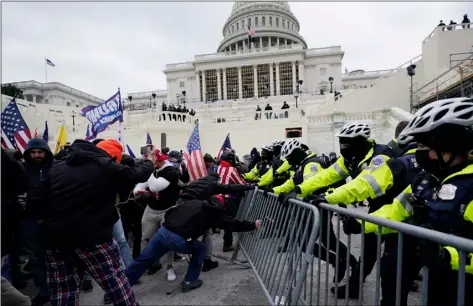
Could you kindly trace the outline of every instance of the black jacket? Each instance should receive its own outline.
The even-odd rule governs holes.
[[[112,229],[114,224],[118,219],[115,203],[120,186],[126,183],[136,183],[146,181],[154,170],[152,163],[145,160],[140,164],[130,167],[116,163],[107,153],[86,140],[76,140],[68,150],[66,160],[55,163],[50,170],[48,180],[42,182],[41,187],[35,191],[43,196],[41,202],[44,206],[43,222],[46,239],[49,247],[86,247],[92,245],[104,243],[112,239]]]
[[[208,176],[190,183],[182,193],[177,203],[166,212],[163,226],[186,239],[196,239],[204,234],[207,229],[214,228],[219,228],[234,232],[241,232],[255,230],[255,223],[248,221],[239,221],[226,214],[224,205],[211,195],[222,193],[225,194],[232,192],[242,192],[254,188],[247,185],[229,185],[217,184],[218,177],[215,173]]]
[[[24,165],[28,179],[27,204],[25,211],[25,217],[37,219],[41,213],[39,210],[40,208],[32,203],[37,202],[37,199],[32,198],[33,194],[28,191],[38,188],[41,180],[47,180],[48,173],[50,169],[54,163],[54,158],[52,153],[47,143],[41,138],[32,138],[28,143],[27,149],[24,152],[24,157],[25,163]],[[30,152],[33,149],[41,149],[46,151],[45,161],[41,164],[36,163],[31,159]]]
[[[27,177],[23,165],[13,157],[14,152],[9,152],[3,148],[1,150],[1,213],[1,256],[8,254],[11,250],[13,239],[13,235],[20,222],[21,208],[17,200],[18,195],[26,192],[28,184]]]

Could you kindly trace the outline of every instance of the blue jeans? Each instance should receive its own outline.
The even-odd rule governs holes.
[[[117,242],[119,246],[120,250],[120,254],[125,266],[126,267],[127,267],[133,262],[133,258],[131,254],[131,250],[129,246],[128,242],[125,236],[121,219],[120,217],[117,222],[114,224],[112,233],[113,237]],[[91,280],[92,278],[87,272],[84,277],[84,280]]]
[[[131,265],[126,268],[125,273],[128,278],[131,285],[134,285],[150,265],[170,251],[185,254],[192,254],[192,258],[189,265],[185,278],[186,283],[198,280],[202,266],[204,260],[207,252],[205,244],[197,240],[186,241],[182,236],[170,231],[162,225],[140,254]]]

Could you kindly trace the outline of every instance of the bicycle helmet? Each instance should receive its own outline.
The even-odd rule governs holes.
[[[297,149],[301,149],[302,147],[302,146],[301,142],[296,139],[293,139],[285,143],[281,150],[281,158],[286,158]]]
[[[282,147],[284,145],[285,141],[283,140],[277,140],[273,142],[272,145],[273,147],[278,146]]]
[[[413,142],[414,138],[415,137],[408,135],[403,134],[405,133],[400,133],[397,139],[397,143],[402,146],[406,145],[412,142]]]
[[[366,139],[369,139],[371,134],[371,129],[367,124],[361,123],[349,123],[344,125],[336,135],[337,137],[350,138],[362,137]]]
[[[452,99],[446,99],[433,102],[423,107],[417,111],[404,130],[402,134],[413,136],[417,134],[427,133],[432,131],[440,126],[447,124],[454,125],[471,129],[473,125],[473,98],[454,98]]]
[[[270,152],[273,152],[273,146],[271,145],[267,145],[260,148],[262,149],[262,150]]]

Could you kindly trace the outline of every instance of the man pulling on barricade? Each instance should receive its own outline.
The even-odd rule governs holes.
[[[243,175],[244,179],[249,182],[254,181],[258,181],[260,177],[264,175],[267,171],[271,169],[272,164],[274,155],[273,154],[273,147],[271,146],[263,146],[261,149],[261,161],[258,162],[251,170],[251,171]]]
[[[350,195],[358,188],[362,189],[366,184],[360,179],[364,176],[367,181],[369,173],[363,170],[376,169],[392,157],[392,151],[385,145],[378,144],[370,138],[371,134],[371,129],[367,124],[361,123],[349,123],[344,125],[336,136],[339,138],[341,156],[333,165],[295,187],[296,192],[306,195],[314,193],[345,179],[349,176],[354,180],[348,191],[342,193],[341,198],[347,197],[347,202],[351,200],[356,203],[356,198]],[[375,234],[365,236],[364,255],[364,263],[363,280],[371,273],[376,261],[377,238]],[[352,265],[352,275],[348,281],[350,284],[349,296],[352,298],[358,298],[358,290],[359,276],[359,265],[355,269]],[[370,211],[374,211],[386,202],[375,200],[369,200],[370,204]],[[345,286],[341,286],[338,291],[338,298],[345,298]],[[321,197],[316,197],[313,202],[316,206],[320,201]],[[331,251],[335,252],[335,243],[328,246]],[[335,288],[332,288],[332,292],[335,292]],[[371,191],[372,195],[377,193]]]
[[[239,221],[227,214],[223,203],[213,195],[248,191],[254,188],[248,185],[227,185],[218,183],[218,175],[214,171],[207,176],[189,183],[178,199],[177,203],[166,212],[164,223],[145,248],[142,253],[125,271],[131,285],[135,284],[148,267],[169,251],[192,255],[182,288],[183,293],[199,288],[203,282],[199,278],[203,262],[207,252],[206,246],[197,239],[211,228],[221,228],[233,232],[242,232],[255,230],[260,227],[261,221]]]
[[[473,98],[456,98],[433,102],[418,110],[402,133],[407,136],[413,136],[419,147],[416,152],[416,161],[423,170],[417,177],[391,204],[385,205],[370,215],[410,224],[473,240]],[[429,267],[428,292],[427,304],[448,305],[457,304],[457,294],[459,262],[459,252],[456,248],[405,235],[404,244],[409,237],[418,251],[418,258],[422,265]],[[472,254],[466,254],[464,291],[465,297],[464,305],[471,305],[473,301],[473,267]],[[412,279],[402,279],[401,304],[406,305],[408,289],[418,271],[411,271],[413,258],[403,258],[402,275]],[[343,226],[348,233],[358,233],[362,231],[361,224],[350,218]],[[365,233],[378,232],[378,225],[365,222]],[[394,305],[395,301],[383,299],[383,305]],[[382,234],[390,233],[394,230],[383,227]]]
[[[288,179],[292,176],[291,172],[290,174],[291,166],[284,158],[283,160],[280,155],[282,147],[285,142],[283,141],[274,141],[272,145],[274,158],[272,163],[272,167],[271,171],[267,171],[260,179],[260,181],[256,184],[260,188],[274,186],[278,186],[284,183]]]

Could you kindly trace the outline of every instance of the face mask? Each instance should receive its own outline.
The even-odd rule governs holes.
[[[428,155],[429,155],[429,150],[421,150],[417,149],[415,153],[416,160],[420,167],[426,171],[436,176],[439,173],[440,169],[439,161],[430,159]]]

